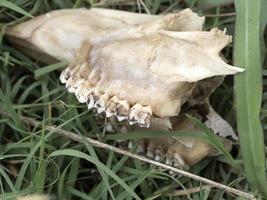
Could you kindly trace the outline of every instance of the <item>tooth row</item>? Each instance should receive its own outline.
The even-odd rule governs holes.
[[[64,70],[62,71],[60,75],[60,79],[61,83],[66,84],[68,80],[72,77],[73,77],[74,74],[79,71],[79,70],[81,66],[79,65],[76,66],[72,68],[68,67]]]
[[[143,106],[140,104],[135,104],[134,106],[130,107],[129,103],[125,100],[122,100],[114,96],[111,98],[106,94],[101,93],[89,83],[83,79],[75,77],[75,69],[69,70],[67,69],[61,73],[61,82],[66,83],[66,87],[70,93],[75,93],[76,98],[78,99],[80,103],[87,103],[88,110],[95,108],[98,114],[105,112],[106,117],[116,116],[119,121],[128,120],[131,126],[133,124],[138,124],[142,127],[149,127],[152,113],[151,107],[147,106]],[[73,74],[70,78],[68,74]]]

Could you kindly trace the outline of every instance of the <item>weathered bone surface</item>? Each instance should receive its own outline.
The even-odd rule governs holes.
[[[119,39],[123,37],[133,36],[138,37],[145,33],[149,34],[161,29],[168,30],[188,31],[201,30],[204,22],[204,18],[199,17],[190,10],[188,9],[176,14],[171,14],[164,16],[140,14],[122,11],[107,9],[94,8],[90,9],[66,9],[50,12],[18,25],[7,29],[6,33],[12,41],[12,43],[15,43],[23,49],[30,45],[35,51],[40,51],[48,55],[58,59],[72,60],[83,42],[107,40],[112,37]],[[45,62],[50,62],[50,60],[42,60]],[[25,53],[29,53],[27,48]],[[139,27],[136,30],[135,25]],[[32,55],[35,52],[31,51]]]
[[[60,80],[65,84],[69,92],[74,93],[80,103],[87,103],[88,109],[94,108],[100,117],[104,114],[114,120],[114,115],[118,121],[128,120],[129,124],[137,124],[142,127],[149,127],[153,130],[182,130],[199,130],[184,118],[179,123],[173,124],[170,117],[179,115],[182,107],[191,107],[206,104],[210,95],[221,83],[224,75],[234,74],[243,70],[229,65],[219,57],[220,51],[231,42],[231,37],[227,35],[225,30],[221,31],[216,28],[209,31],[202,31],[204,17],[200,17],[188,9],[175,14],[171,14],[164,16],[158,16],[132,13],[121,11],[94,8],[89,10],[85,9],[60,10],[48,13],[11,28],[8,28],[6,34],[18,47],[30,56],[35,57],[46,54],[40,58],[43,62],[50,63],[57,59],[70,61],[69,66],[61,73]],[[178,137],[176,138],[162,138],[143,140],[147,156],[160,160],[160,154],[167,154],[166,163],[172,162],[175,167],[186,168],[208,155],[212,150],[211,146],[199,140]],[[234,138],[236,137],[231,127],[210,107],[209,112],[205,114],[206,125],[223,137],[230,135]]]
[[[162,16],[155,16],[103,9],[77,9],[75,10],[63,10],[51,12],[9,29],[6,33],[12,38],[16,39],[12,42],[21,41],[26,41],[39,50],[55,58],[68,60],[72,62],[62,73],[60,77],[61,82],[66,84],[68,91],[75,94],[80,103],[87,103],[89,109],[96,108],[98,113],[105,112],[108,117],[115,115],[120,120],[126,119],[132,124],[137,123],[141,126],[149,127],[151,115],[159,117],[168,117],[178,115],[181,107],[187,100],[191,102],[201,85],[195,83],[211,77],[236,73],[243,70],[226,64],[219,56],[219,52],[232,40],[226,33],[215,28],[209,32],[201,31],[204,21],[204,17],[199,17],[189,9],[183,11],[179,13]]]
[[[209,32],[199,31],[183,32],[162,30],[147,34],[145,25],[149,25],[149,21],[143,24],[128,28],[131,29],[130,34],[120,39],[116,35],[120,30],[109,34],[109,39],[92,38],[90,43],[84,43],[77,55],[76,59],[83,62],[74,62],[66,69],[61,73],[61,82],[66,84],[69,92],[74,92],[82,87],[84,88],[83,84],[90,84],[96,96],[105,94],[111,101],[106,98],[107,102],[102,104],[103,106],[100,110],[105,111],[108,117],[114,115],[122,119],[120,116],[125,116],[131,124],[137,123],[141,126],[149,127],[150,121],[151,114],[160,117],[168,117],[178,115],[181,107],[188,99],[191,95],[197,82],[201,80],[216,76],[232,74],[242,71],[241,69],[228,65],[220,58],[218,54],[222,48],[230,42],[231,38],[218,29],[214,29]],[[119,113],[117,107],[121,107],[120,101],[126,102],[128,109],[123,109],[123,113]],[[88,101],[89,107],[96,107],[94,99],[88,95]],[[140,34],[140,26],[144,26],[144,34]],[[150,23],[156,23],[153,19]],[[80,58],[83,53],[84,58]],[[84,56],[84,52],[89,52],[85,55]],[[212,39],[213,43],[208,40]],[[190,37],[186,37],[187,33]]]

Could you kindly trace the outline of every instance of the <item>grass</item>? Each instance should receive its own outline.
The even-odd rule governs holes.
[[[263,129],[260,120],[260,115],[262,96],[262,60],[260,41],[261,23],[261,6],[267,2],[255,1],[236,1],[237,17],[236,24],[235,62],[237,66],[244,66],[247,72],[236,76],[235,83],[236,88],[235,92],[236,96],[236,101],[238,128],[240,138],[240,142],[245,170],[246,172],[247,178],[253,188],[267,197],[267,192],[266,188],[267,184],[266,175],[266,165],[264,141]]]
[[[51,125],[114,145],[116,140],[123,139],[123,135],[107,135],[102,132],[103,124],[96,121],[92,113],[76,101],[73,95],[67,93],[65,89],[59,82],[59,71],[67,64],[63,62],[47,66],[36,60],[32,60],[15,49],[1,35],[0,58],[0,108],[9,112],[11,118],[0,117],[0,199],[13,199],[19,195],[34,193],[47,193],[54,194],[59,199],[155,199],[192,199],[196,200],[215,199],[236,199],[236,197],[220,189],[208,189],[204,187],[198,192],[185,196],[171,196],[170,194],[179,189],[187,189],[197,187],[202,184],[186,177],[174,178],[140,161],[105,150],[71,141],[43,128],[29,127],[20,120],[21,115],[34,118],[46,125]],[[191,172],[256,195],[267,198],[266,189],[265,147],[263,137],[267,129],[266,122],[267,111],[266,74],[266,64],[265,55],[266,36],[264,29],[267,19],[265,12],[259,11],[266,6],[263,1],[236,0],[236,12],[232,0],[187,0],[183,1],[163,0],[145,0],[144,4],[151,14],[157,14],[170,12],[189,7],[200,14],[207,15],[206,30],[216,26],[222,29],[227,26],[229,34],[235,34],[234,52],[231,45],[224,50],[225,57],[231,64],[233,53],[235,64],[246,68],[246,72],[236,78],[235,83],[235,102],[232,101],[233,93],[233,82],[231,77],[227,77],[223,84],[212,97],[211,101],[217,111],[233,124],[237,124],[238,131],[240,138],[240,143],[236,143],[231,155],[205,159],[192,168]],[[116,1],[56,0],[52,1],[42,0],[16,0],[10,1],[0,0],[0,33],[4,32],[5,27],[20,22],[29,18],[55,9],[85,7],[90,5],[139,12],[146,12],[144,8],[135,1]],[[142,133],[134,133],[127,138],[132,140],[142,137]],[[237,107],[237,122],[234,114]],[[216,145],[221,148],[220,144],[213,140]],[[231,13],[228,15],[220,15],[223,13]],[[236,163],[242,167],[237,168]]]

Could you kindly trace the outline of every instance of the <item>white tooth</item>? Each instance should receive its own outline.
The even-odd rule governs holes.
[[[97,112],[100,113],[104,112],[105,111],[105,107],[109,98],[110,97],[106,94],[101,95],[99,96],[99,100],[97,101],[95,105],[97,109]]]
[[[87,100],[90,93],[92,92],[93,88],[88,86],[88,84],[84,83],[82,84],[76,89],[75,94],[80,103],[85,103]]]
[[[76,80],[78,79],[74,76],[74,77],[69,78],[66,84],[66,88],[67,87],[69,92],[71,93],[75,93],[75,92],[79,86],[83,83],[84,83],[85,80],[83,79]]]
[[[108,119],[109,118],[115,115],[115,113],[106,111],[106,115]]]
[[[118,98],[115,96],[113,96],[107,104],[105,110],[107,118],[108,117],[112,117],[110,116],[116,115],[116,102],[118,102]]]
[[[66,84],[66,88],[68,89],[68,92],[73,93],[74,93],[76,89],[75,90],[73,86],[75,81],[73,77],[72,77],[70,78],[69,78]]]
[[[140,108],[141,107],[143,107],[139,104],[135,104],[130,110],[129,113],[128,118],[127,118],[130,124],[130,125],[134,124],[138,122],[138,116]]]
[[[130,125],[132,125],[137,123],[137,121],[128,121]]]
[[[95,105],[94,99],[92,93],[90,93],[87,100],[87,105],[88,109],[90,109],[94,108],[94,103]]]
[[[60,77],[60,82],[64,84],[66,83],[69,78],[70,74],[69,73],[69,69],[68,68],[66,69],[65,70],[61,72]]]
[[[81,91],[82,91],[84,87],[83,84],[81,85],[76,89],[75,94],[76,97],[79,101],[80,102],[81,95]],[[82,103],[82,102],[81,101],[81,103]]]
[[[138,119],[138,123],[140,127],[142,127],[149,128],[150,126],[150,121],[151,115],[147,113],[142,113],[142,116]]]
[[[116,106],[116,110],[118,121],[122,121],[125,120],[129,113],[130,106],[128,102],[125,100],[121,100],[119,101],[118,101]]]
[[[139,113],[138,118],[138,123],[140,127],[144,127],[148,128],[150,125],[150,121],[152,113],[152,111],[150,107],[149,106],[146,106],[142,107]]]
[[[88,104],[86,105],[88,105],[88,109],[95,108],[96,108],[96,103],[99,99],[100,94],[97,89],[93,89],[93,91],[89,94],[88,98],[89,97],[87,100]]]
[[[152,111],[150,107],[148,106],[143,106],[139,104],[135,104],[130,110],[129,113],[128,118],[127,118],[130,124],[137,123],[138,123],[140,127],[149,127],[150,125],[150,120],[152,113]]]
[[[96,102],[99,101],[100,94],[98,90],[94,89],[92,92],[92,95],[94,99],[94,106],[96,109]]]
[[[120,122],[126,119],[126,117],[125,116],[121,116],[117,115],[117,118],[119,122]]]
[[[83,79],[79,79],[75,81],[74,84],[74,88],[76,88],[76,89],[86,81]]]
[[[105,107],[98,107],[97,109],[97,113],[101,113],[105,111]]]
[[[70,78],[73,77],[74,77],[75,73],[80,69],[80,65],[78,65],[72,68],[69,67],[67,68],[63,71],[62,72],[60,76],[60,79],[62,83],[67,83]]]

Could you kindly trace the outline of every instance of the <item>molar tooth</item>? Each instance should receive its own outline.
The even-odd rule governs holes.
[[[76,89],[75,94],[77,99],[78,99],[80,103],[85,103],[88,98],[88,96],[92,91],[93,88],[91,86],[90,87],[88,83],[83,83]]]
[[[128,122],[129,120],[130,125],[137,123],[138,123],[140,127],[149,127],[150,125],[150,121],[152,113],[152,111],[150,107],[148,106],[143,106],[139,104],[135,104],[130,110],[128,117]]]
[[[100,96],[100,92],[95,89],[95,91],[94,89],[91,93],[93,97],[94,101],[94,108],[95,106],[97,101],[99,101]]]
[[[129,113],[130,107],[129,103],[125,100],[121,100],[117,102],[116,110],[117,116],[118,121],[122,121],[127,118],[127,117]]]
[[[107,118],[108,117],[112,117],[110,116],[116,115],[116,102],[120,101],[119,100],[116,96],[113,96],[107,104],[106,106],[106,110],[105,110]]]
[[[73,86],[75,82],[75,77],[72,77],[68,79],[66,83],[66,87],[68,90],[68,92],[73,93],[74,93],[76,89],[73,87]]]
[[[87,103],[88,109],[96,108],[97,112],[99,113],[101,112],[98,112],[99,107],[98,106],[99,100],[100,102],[100,97],[103,96],[97,89],[93,89],[90,93],[87,99]]]
[[[130,110],[127,118],[128,120],[130,125],[137,123],[138,123],[138,117],[139,111],[142,106],[143,105],[137,104],[135,104]]]
[[[93,108],[94,108],[94,99],[92,94],[91,93],[89,94],[86,104],[87,102],[87,106],[89,110]]]
[[[91,109],[95,107],[96,101],[98,101],[100,94],[96,89],[93,89],[90,93],[87,99],[87,103],[88,109]]]
[[[87,101],[88,110],[89,109],[91,109],[95,107],[96,103],[99,99],[100,93],[95,89],[93,89],[89,95]]]
[[[79,71],[80,69],[80,65],[76,65],[76,66],[72,68],[73,67],[68,67],[63,71],[61,72],[60,79],[61,83],[67,83],[68,80],[75,75],[75,73]]]
[[[138,123],[140,127],[147,127],[147,129],[150,125],[150,123],[152,112],[151,108],[148,106],[144,107],[141,108],[143,109],[139,112],[138,117]]]
[[[73,85],[72,84],[71,91],[72,89],[74,93],[75,93],[79,86],[85,82],[85,80],[83,79],[76,79],[76,80]]]
[[[85,82],[85,80],[83,79],[81,79],[75,76],[73,76],[69,78],[66,83],[66,87],[70,93],[75,93],[76,90],[81,84]]]
[[[61,72],[60,77],[60,82],[64,84],[65,84],[70,77],[71,76],[70,71],[67,67],[65,70]]]
[[[95,106],[97,110],[98,113],[101,113],[105,111],[105,107],[109,98],[110,97],[106,94],[103,94],[99,96],[99,100],[97,102],[96,100]]]

